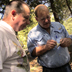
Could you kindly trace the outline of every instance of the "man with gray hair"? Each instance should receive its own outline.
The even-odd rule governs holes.
[[[17,32],[24,29],[26,26],[27,25],[29,24],[29,20],[30,12],[29,6],[23,1],[18,1],[16,0],[15,2],[15,0],[11,2],[6,6],[5,10],[4,17],[0,22],[0,72],[30,72],[29,62],[28,61],[27,56],[25,52],[22,48],[19,42],[16,37],[15,32]]]

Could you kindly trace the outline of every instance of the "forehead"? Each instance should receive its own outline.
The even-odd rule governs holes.
[[[42,9],[42,7],[38,9],[37,12],[38,17],[41,16],[49,15],[49,12],[47,7],[43,7]]]
[[[38,17],[45,17],[49,15],[49,12],[47,11],[42,11],[44,12],[39,12],[38,15]]]
[[[30,15],[30,10],[28,6],[27,5],[23,5],[24,10],[23,14],[24,16],[27,15],[25,16]]]

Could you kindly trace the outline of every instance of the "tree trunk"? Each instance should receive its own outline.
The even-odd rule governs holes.
[[[69,11],[70,9],[71,16],[72,18],[72,11],[68,2],[68,0],[66,0],[66,4],[67,4]]]
[[[55,21],[60,22],[58,15],[56,11],[55,4],[54,6],[54,1],[52,0],[48,0],[50,1],[52,10],[54,15]]]

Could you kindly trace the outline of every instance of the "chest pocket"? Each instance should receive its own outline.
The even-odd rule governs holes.
[[[54,30],[55,35],[57,43],[58,42],[59,43],[61,41],[59,40],[65,37],[64,31],[61,27],[61,29],[58,29]]]
[[[54,30],[54,31],[57,36],[58,37],[62,37],[63,38],[65,36],[64,31],[63,29],[59,29],[61,30],[58,29],[56,30]]]

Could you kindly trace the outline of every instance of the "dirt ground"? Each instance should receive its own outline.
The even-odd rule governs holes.
[[[27,53],[30,65],[30,72],[42,72],[42,68],[37,62],[37,58],[33,59],[30,55],[29,52]],[[71,47],[72,49],[72,45],[70,48],[69,46],[69,52],[71,57],[70,62],[71,70],[72,68],[72,51]]]
[[[30,67],[30,72],[42,72],[42,68],[37,62],[37,57],[34,59],[31,57],[29,53],[27,53],[29,61]]]

